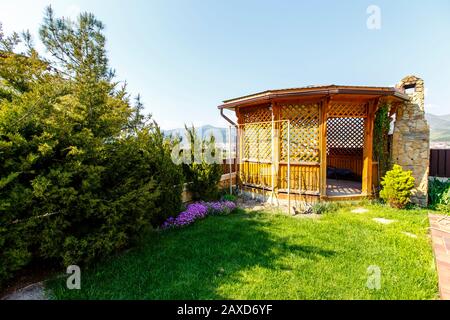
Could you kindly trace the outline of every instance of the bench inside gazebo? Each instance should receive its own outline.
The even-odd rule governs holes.
[[[373,131],[375,114],[382,104],[388,104],[392,109],[410,99],[407,94],[393,87],[374,87],[329,85],[266,91],[225,101],[219,108],[223,117],[237,127],[237,174],[239,187],[244,191],[269,198],[284,199],[307,199],[313,201],[321,199],[329,200],[352,199],[372,196],[379,182],[377,161],[373,157]],[[237,123],[235,123],[224,114],[225,109],[236,113]]]

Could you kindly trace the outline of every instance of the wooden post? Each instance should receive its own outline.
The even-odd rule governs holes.
[[[279,125],[280,111],[279,107],[276,103],[272,102],[271,106],[272,110],[272,197],[277,196],[276,192],[278,192],[278,177],[279,169],[280,147]]]
[[[290,173],[290,128],[290,121],[288,118],[287,123],[287,182],[288,202],[288,213],[289,215],[291,211],[290,185],[290,178],[291,180]]]
[[[378,100],[368,102],[368,110],[364,125],[364,137],[363,160],[362,183],[362,195],[368,196],[372,195],[373,163],[373,130],[375,111],[378,104]]]
[[[228,135],[229,140],[228,143],[228,149],[229,171],[229,190],[230,196],[232,193],[232,162],[231,153],[232,149],[231,144],[231,136],[232,132],[231,125],[229,126]]]
[[[243,141],[244,129],[242,121],[242,117],[239,108],[236,108],[237,124],[237,144],[236,149],[237,153],[236,158],[236,186],[238,187],[243,184],[242,178],[241,180],[241,174],[243,171],[243,165],[242,161],[243,151]]]
[[[326,138],[327,130],[327,117],[329,106],[331,102],[331,98],[327,98],[321,102],[320,106],[319,115],[319,155],[320,163],[319,186],[319,190],[321,199],[326,197],[327,181],[327,157],[326,153],[327,143],[327,136]]]

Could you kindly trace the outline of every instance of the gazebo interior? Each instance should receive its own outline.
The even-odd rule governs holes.
[[[410,100],[407,95],[391,87],[339,86],[331,85],[266,91],[225,101],[219,108],[223,117],[237,128],[237,174],[239,187],[244,191],[278,199],[291,199],[306,198],[315,200],[322,199],[337,199],[373,196],[379,182],[377,161],[373,157],[373,130],[375,115],[379,107],[385,103],[391,106]],[[225,115],[224,110],[234,111],[238,120],[236,124]]]

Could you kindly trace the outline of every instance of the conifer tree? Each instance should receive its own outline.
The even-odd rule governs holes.
[[[29,33],[6,35],[0,30],[0,262],[0,282],[34,258],[57,260],[65,265],[86,263],[127,246],[145,229],[162,221],[168,216],[178,213],[180,206],[181,185],[183,181],[181,167],[172,163],[170,156],[171,142],[165,139],[157,124],[143,114],[143,106],[139,96],[133,106],[125,85],[120,86],[108,62],[105,46],[104,25],[89,13],[82,13],[75,21],[55,17],[52,8],[48,6],[39,34],[47,52],[41,56],[34,47]]]

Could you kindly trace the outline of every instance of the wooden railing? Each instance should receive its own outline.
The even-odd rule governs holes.
[[[319,185],[320,163],[302,163],[300,164],[290,164],[290,188],[292,193],[298,192],[312,194],[319,194]],[[279,167],[279,171],[278,178],[279,182],[278,185],[279,191],[287,191],[287,171],[288,167],[287,163],[280,163]]]
[[[302,162],[300,163],[294,162],[290,164],[290,185],[291,193],[301,193],[314,195],[318,195],[320,190],[320,163],[316,162]],[[240,164],[236,164],[236,159],[232,160],[232,173],[237,167],[239,182],[244,185],[268,190],[272,190],[272,164],[269,162],[261,162],[250,160],[245,160]],[[339,158],[337,157],[328,162],[331,166],[333,163],[336,167],[349,169],[361,175],[362,171],[362,160],[357,159],[353,159],[354,164],[350,159],[342,159],[346,156],[342,156]],[[275,174],[275,188],[280,192],[287,192],[287,170],[288,166],[286,162],[280,162],[278,170]],[[373,186],[378,187],[378,163],[373,161]],[[225,159],[222,165],[224,175],[229,172],[229,164]],[[346,165],[344,167],[342,161],[345,161]]]
[[[274,173],[272,173],[272,164],[269,162],[266,163],[246,160],[239,165],[239,177],[240,183],[247,186],[270,190],[274,187],[280,192],[287,192],[288,186],[288,178],[287,173],[288,165],[284,162],[279,162],[278,170]],[[304,163],[292,163],[290,166],[290,188],[292,193],[301,193],[318,195],[319,191],[319,171],[320,167],[319,163],[306,162]],[[273,185],[272,182],[273,178],[275,179]]]
[[[242,184],[250,186],[258,187],[266,189],[272,189],[272,167],[271,163],[265,163],[249,161],[243,161],[239,166],[239,179]]]

